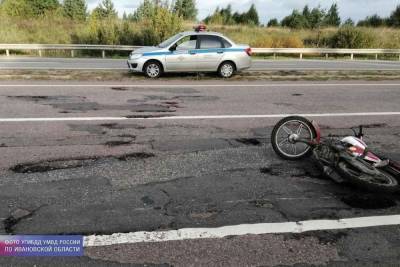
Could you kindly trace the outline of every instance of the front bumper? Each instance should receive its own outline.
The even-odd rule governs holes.
[[[140,58],[138,59],[128,59],[127,64],[130,71],[137,72],[142,72],[143,70],[143,66],[145,62],[145,60]]]

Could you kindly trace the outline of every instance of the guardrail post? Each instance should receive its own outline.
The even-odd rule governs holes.
[[[303,55],[304,54],[300,53],[300,59],[303,59]]]
[[[351,60],[354,60],[354,55],[355,54],[351,53]]]
[[[40,57],[42,57],[42,50],[38,50],[39,56]]]
[[[378,54],[375,54],[375,60],[378,60]]]
[[[7,48],[6,52],[6,56],[9,57],[10,56],[10,52]]]
[[[74,50],[71,50],[71,57],[74,58],[75,54],[74,55]]]
[[[273,58],[275,61],[276,57],[276,53],[273,54]]]
[[[326,60],[327,60],[329,56],[327,52],[325,55]]]
[[[102,58],[105,58],[106,57],[105,50],[103,50],[102,53]]]

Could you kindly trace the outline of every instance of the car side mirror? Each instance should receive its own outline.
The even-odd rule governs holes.
[[[171,46],[169,49],[171,52],[176,51],[177,46],[175,45]]]

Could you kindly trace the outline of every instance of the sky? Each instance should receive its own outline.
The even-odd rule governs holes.
[[[305,5],[309,5],[311,8],[319,5],[323,8],[328,9],[332,3],[338,3],[340,14],[343,20],[350,18],[356,21],[363,19],[367,16],[377,14],[384,17],[389,16],[391,12],[395,9],[396,5],[400,5],[400,0],[221,0],[217,1],[211,0],[197,0],[197,7],[199,12],[198,19],[202,19],[214,11],[216,7],[225,7],[229,4],[231,4],[234,11],[238,11],[242,12],[248,10],[251,4],[255,4],[259,13],[260,19],[262,23],[266,23],[272,18],[277,18],[280,20],[291,13],[293,9],[302,9]],[[132,13],[140,4],[143,0],[113,0],[115,6],[118,11],[120,16],[122,16],[123,12]],[[87,0],[89,9],[96,7],[101,0]]]

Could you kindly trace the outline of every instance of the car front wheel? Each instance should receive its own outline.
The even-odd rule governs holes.
[[[159,78],[162,74],[163,70],[161,65],[160,63],[155,61],[147,62],[144,68],[144,74],[149,78],[154,78],[152,79]]]
[[[218,70],[218,75],[223,78],[229,78],[233,76],[235,72],[235,67],[233,63],[231,62],[223,62],[220,66]]]

